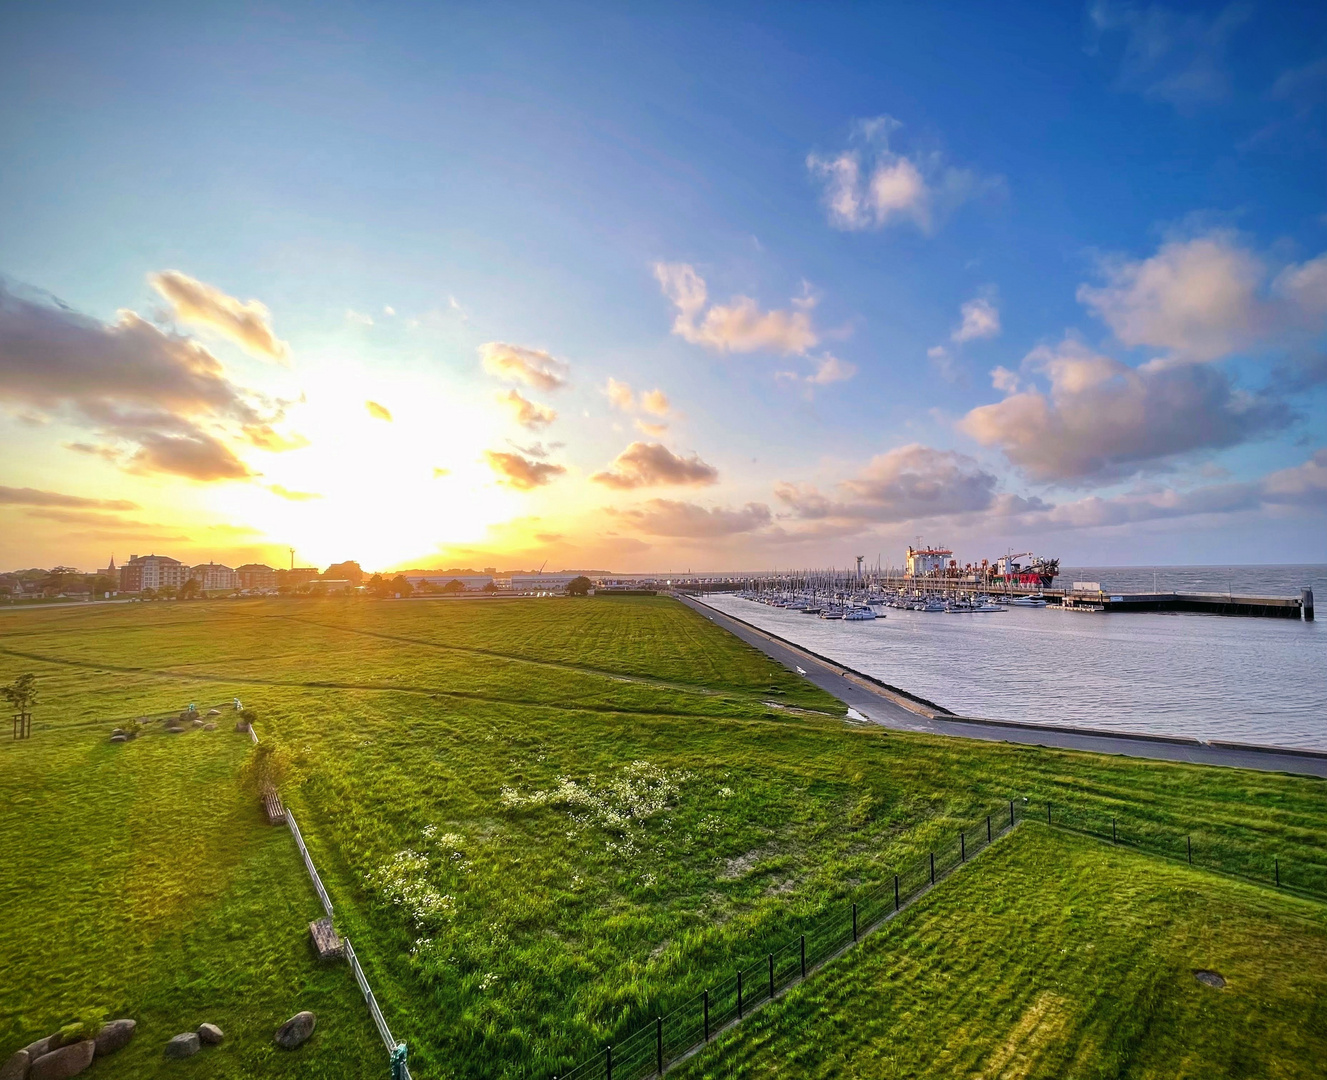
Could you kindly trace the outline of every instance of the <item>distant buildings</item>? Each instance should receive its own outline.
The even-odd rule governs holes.
[[[427,585],[442,589],[452,582],[458,582],[468,591],[481,591],[495,580],[490,574],[480,574],[437,571],[411,570],[402,572],[402,576],[417,590]]]
[[[234,569],[239,581],[239,588],[248,591],[256,591],[276,589],[278,585],[277,570],[263,564],[249,563],[240,566]]]
[[[203,592],[220,591],[234,591],[240,587],[238,574],[235,570],[223,565],[209,562],[192,567],[189,573],[189,578],[197,582]]]
[[[158,592],[165,588],[180,588],[188,578],[190,571],[179,560],[153,554],[148,556],[131,555],[130,560],[119,569],[120,591],[138,593],[151,589]]]
[[[293,567],[287,570],[278,571],[278,583],[289,586],[296,586],[309,583],[316,580],[320,577],[320,571],[315,567]]]

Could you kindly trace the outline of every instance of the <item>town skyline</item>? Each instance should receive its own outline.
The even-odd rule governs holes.
[[[313,8],[210,12],[205,35],[188,18],[150,8],[15,11],[0,46],[0,139],[27,167],[0,174],[0,566],[102,565],[113,552],[171,551],[184,562],[282,566],[291,546],[310,564],[356,556],[382,571],[437,566],[599,567],[620,573],[847,565],[858,553],[896,565],[909,543],[943,543],[972,561],[1030,549],[1074,565],[1327,563],[1327,16],[1315,10],[1101,3],[1019,12],[764,8],[526,11],[517,30],[496,10]]]

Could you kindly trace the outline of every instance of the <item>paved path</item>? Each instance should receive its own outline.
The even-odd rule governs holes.
[[[889,688],[850,668],[846,668],[688,596],[678,598],[720,626],[834,696],[864,718],[890,728],[935,734],[1137,757],[1301,774],[1327,778],[1327,754],[1215,742],[1106,732],[955,716],[931,704]]]

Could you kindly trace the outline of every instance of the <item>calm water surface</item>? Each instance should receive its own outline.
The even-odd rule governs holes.
[[[887,618],[855,623],[819,619],[724,595],[707,596],[708,604],[958,713],[993,718],[1327,750],[1327,566],[1300,567],[1068,568],[1060,581],[1093,580],[1114,591],[1151,591],[1154,572],[1161,591],[1232,592],[1245,595],[1298,596],[1301,585],[1314,587],[1318,621],[1161,614],[1092,614],[1016,607],[992,614],[948,614],[887,610]]]

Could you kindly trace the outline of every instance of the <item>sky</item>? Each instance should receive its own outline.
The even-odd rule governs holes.
[[[1028,550],[1076,565],[1327,562],[1327,8],[1312,4],[1145,5],[1112,1],[1066,4],[6,4],[0,15],[0,568],[101,565],[151,551],[194,562],[322,565],[353,558],[369,569],[455,566],[646,571],[900,564],[908,544],[947,545],[965,562]]]

